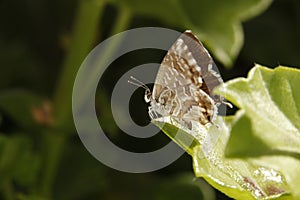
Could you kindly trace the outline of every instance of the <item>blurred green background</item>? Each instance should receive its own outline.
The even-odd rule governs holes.
[[[213,189],[203,181],[193,178],[192,159],[186,154],[166,168],[151,173],[131,174],[110,169],[92,157],[83,146],[73,124],[71,109],[71,95],[74,78],[81,63],[90,50],[103,40],[116,33],[132,28],[150,26],[172,28],[179,31],[190,29],[196,33],[217,59],[216,62],[225,81],[240,76],[245,76],[251,67],[256,63],[271,67],[282,65],[297,67],[300,62],[300,2],[296,0],[276,0],[261,14],[242,23],[244,34],[244,44],[231,51],[232,35],[229,28],[231,21],[223,17],[224,13],[230,15],[232,9],[243,14],[243,7],[236,6],[239,1],[156,1],[150,2],[134,0],[119,1],[115,0],[48,1],[44,0],[1,0],[0,5],[0,171],[0,199],[94,199],[113,200],[152,199],[156,200],[199,199],[230,199]],[[121,57],[111,65],[99,83],[96,98],[99,121],[109,138],[120,147],[134,152],[148,152],[159,148],[169,142],[169,138],[162,133],[148,139],[132,138],[119,130],[112,118],[109,99],[114,85],[123,73],[137,65],[150,62],[160,62],[166,52],[148,49],[131,52]],[[148,124],[147,106],[143,101],[144,89],[138,89],[133,96],[130,111],[135,122],[141,125]],[[228,53],[229,59],[218,53],[218,47]],[[182,6],[185,12],[174,11],[178,6]],[[206,12],[202,5],[210,8]]]

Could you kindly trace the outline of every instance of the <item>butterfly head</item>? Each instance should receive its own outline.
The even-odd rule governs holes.
[[[149,88],[146,88],[145,91],[144,99],[146,103],[150,103],[152,98],[152,94]]]
[[[141,81],[136,78],[132,76],[129,78],[132,80],[128,80],[128,83],[135,85],[139,87],[141,87],[145,89],[145,92],[144,99],[146,103],[150,103],[152,99],[152,95],[151,91],[148,86]]]

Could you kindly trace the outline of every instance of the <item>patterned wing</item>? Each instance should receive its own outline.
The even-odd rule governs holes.
[[[151,110],[163,116],[170,115],[185,122],[190,126],[190,121],[197,121],[203,124],[206,124],[213,121],[217,111],[214,99],[211,95],[212,90],[216,85],[220,84],[222,80],[212,68],[215,65],[212,59],[206,50],[196,37],[189,31],[187,31],[180,36],[167,53],[161,65],[156,78],[152,95]]]
[[[157,75],[153,91],[153,97],[157,97],[159,94],[162,85],[178,87],[178,84],[185,85],[193,84],[197,86],[197,88],[201,89],[211,96],[217,103],[222,101],[221,97],[216,96],[212,95],[212,90],[223,82],[219,74],[216,66],[214,62],[208,52],[194,34],[190,31],[185,31],[177,40],[172,46],[166,55],[162,62],[159,70]],[[175,85],[176,81],[173,80],[176,79],[180,82]]]

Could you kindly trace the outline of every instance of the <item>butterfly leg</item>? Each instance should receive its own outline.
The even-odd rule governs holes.
[[[148,113],[152,121],[152,119],[155,119],[159,117],[157,113],[153,110],[151,106],[149,106],[148,109]]]

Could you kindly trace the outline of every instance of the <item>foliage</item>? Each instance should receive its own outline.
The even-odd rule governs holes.
[[[45,1],[15,1],[5,0],[0,3],[1,26],[0,41],[1,78],[0,84],[0,199],[38,200],[65,199],[145,199],[145,193],[151,199],[171,199],[182,198],[183,194],[185,199],[228,199],[218,193],[200,179],[195,179],[193,174],[184,172],[190,170],[187,156],[183,156],[180,161],[157,173],[136,175],[117,172],[102,165],[86,151],[76,134],[71,115],[71,96],[74,78],[82,61],[95,44],[109,36],[127,29],[142,26],[161,26],[183,30],[190,29],[200,37],[220,62],[228,66],[233,64],[243,44],[243,35],[241,23],[263,12],[270,4],[271,0],[221,1],[194,0],[187,2],[182,0],[146,1],[127,0],[125,1],[111,0]],[[229,140],[227,146],[220,144],[219,151],[224,150],[227,156],[238,157],[233,166],[242,174],[250,177],[258,167],[270,162],[268,169],[272,169],[280,152],[282,162],[276,171],[286,179],[286,183],[280,183],[276,186],[285,189],[284,193],[288,198],[290,194],[296,195],[297,176],[291,176],[291,172],[297,169],[298,158],[297,143],[288,146],[283,141],[276,143],[275,138],[267,139],[271,136],[255,134],[265,130],[257,128],[252,131],[253,121],[252,115],[247,116],[247,109],[243,112],[239,112],[236,116],[227,118],[227,126],[232,130],[229,138],[229,132],[220,133],[225,135],[220,142]],[[211,170],[218,177],[227,176],[223,181],[228,185],[220,186],[203,171],[209,169],[212,160],[203,160],[193,156],[196,175],[204,177],[214,186],[232,196],[239,194],[247,196],[252,195],[244,189],[251,186],[251,182],[246,186],[236,182],[223,170],[212,166]],[[100,94],[97,107],[105,117],[99,121],[105,124],[105,128],[116,142],[123,143],[122,132],[112,125],[108,94]],[[258,51],[257,46],[245,53],[252,62],[256,51],[264,58],[263,47],[272,46],[276,38],[272,38],[273,34],[267,34],[272,40],[267,44],[263,41]],[[254,152],[251,145],[236,146],[237,141],[244,141],[239,131],[241,127],[248,127],[247,138],[257,144],[257,148]],[[287,108],[282,104],[277,114],[287,116],[284,120],[290,119],[298,129],[297,116],[289,115],[295,108]],[[298,37],[297,31],[285,26],[289,18],[285,21],[276,20],[278,28],[284,26],[285,34],[293,33]],[[198,140],[193,140],[194,148],[189,150],[190,155],[200,155],[201,149]],[[231,95],[226,97],[239,105],[243,102],[234,94],[239,92],[236,88]],[[221,156],[219,168],[231,166],[231,158],[226,158],[226,164]],[[283,46],[287,61],[295,50]],[[252,29],[254,36],[261,35],[269,29]],[[296,167],[290,172],[280,171],[288,164]],[[226,188],[229,184],[240,188],[239,192]],[[116,67],[115,70],[107,75],[110,82],[115,76]],[[126,139],[127,146],[137,146],[136,142]],[[294,44],[295,38],[284,35],[292,41],[283,44]],[[239,63],[239,67],[226,75],[240,70],[244,64]],[[106,52],[112,52],[119,44],[115,44]],[[263,159],[252,159],[247,156],[262,156]],[[274,52],[267,50],[269,61]],[[184,145],[184,139],[177,143]],[[183,132],[183,137],[191,137]],[[102,84],[108,88],[111,84]],[[295,55],[294,62],[299,58]],[[128,58],[125,63],[131,63]],[[270,17],[272,24],[274,17]],[[286,101],[288,105],[293,101]],[[140,113],[141,108],[135,110]],[[272,181],[266,183],[273,185]],[[274,143],[276,148],[271,148]],[[290,27],[296,27],[293,23]],[[143,58],[149,58],[148,54]],[[139,60],[139,56],[133,60]]]
[[[125,7],[135,13],[143,15],[147,15],[164,21],[172,25],[177,26],[183,29],[190,29],[210,48],[215,57],[227,66],[231,66],[236,58],[243,44],[243,32],[241,26],[241,22],[253,17],[259,14],[267,8],[272,1],[270,0],[249,0],[245,1],[227,0],[224,1],[194,0],[187,2],[183,0],[166,0],[162,1],[158,0],[144,2],[136,0],[109,0],[112,2],[120,6]]]
[[[228,195],[236,199],[300,199],[300,194],[298,188],[300,187],[299,176],[300,162],[299,158],[300,136],[299,117],[300,105],[300,93],[298,85],[300,81],[300,70],[284,67],[279,67],[273,70],[257,65],[249,72],[248,78],[237,78],[227,82],[224,87],[219,87],[217,91],[241,109],[233,116],[225,117],[225,122],[221,121],[223,117],[219,117],[218,121],[219,129],[212,125],[209,129],[203,128],[190,130],[180,126],[170,119],[160,119],[152,122],[164,129],[162,130],[184,148],[193,158],[194,171],[196,176],[204,178],[212,185]],[[180,132],[184,132],[186,136],[179,139],[173,135],[175,127],[179,127]],[[193,136],[195,141],[192,145],[186,144],[184,138]],[[164,126],[164,121],[169,124]]]

